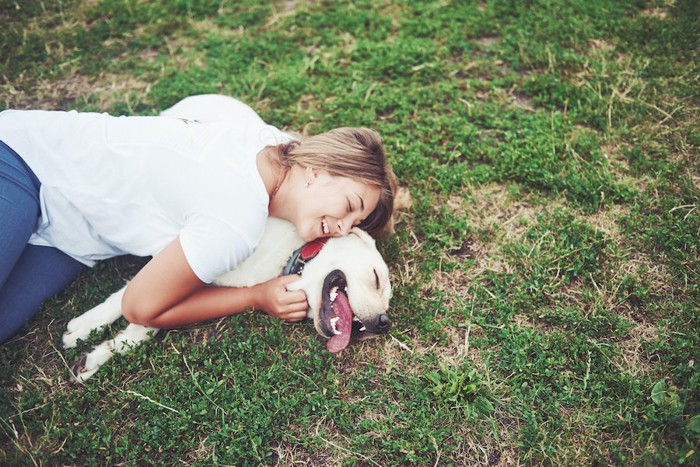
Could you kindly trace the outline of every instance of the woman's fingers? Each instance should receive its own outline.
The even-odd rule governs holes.
[[[297,275],[290,275],[273,279],[256,287],[260,290],[261,304],[261,308],[269,314],[284,320],[293,322],[305,319],[308,306],[306,295],[302,290],[288,290],[287,285],[299,279]]]

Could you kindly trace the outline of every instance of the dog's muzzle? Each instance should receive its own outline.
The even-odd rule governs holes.
[[[332,353],[338,353],[349,345],[351,338],[362,339],[371,335],[387,332],[391,326],[391,321],[388,315],[382,313],[372,320],[361,321],[354,314],[349,301],[346,277],[341,270],[334,270],[329,273],[324,280],[322,291],[322,300],[319,312],[319,320],[322,333],[328,338],[327,349]],[[318,255],[327,242],[328,238],[320,238],[307,243],[292,253],[283,271],[284,275],[296,274],[301,275],[306,264]]]
[[[319,312],[320,323],[323,333],[330,339],[327,343],[327,349],[332,353],[338,353],[347,347],[352,339],[361,340],[367,337],[389,331],[391,324],[390,318],[384,312],[372,319],[366,319],[362,321],[355,315],[349,302],[347,283],[345,275],[341,270],[334,270],[327,275],[323,283],[321,308]]]

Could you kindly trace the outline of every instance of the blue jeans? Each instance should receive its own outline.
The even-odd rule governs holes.
[[[0,140],[0,343],[6,340],[22,327],[26,322],[40,311],[43,302],[52,297],[63,289],[77,276],[85,266],[81,263],[55,248],[42,246],[29,245],[28,240],[36,227],[40,211],[39,197],[40,183],[36,176],[16,152]]]

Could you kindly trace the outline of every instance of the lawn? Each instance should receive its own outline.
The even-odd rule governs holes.
[[[84,386],[69,383],[68,367],[76,357],[109,334],[94,335],[76,350],[63,350],[60,337],[69,320],[104,300],[145,263],[145,258],[124,257],[100,263],[47,305],[42,313],[0,349],[0,465],[513,465],[667,465],[700,463],[700,54],[700,3],[696,0],[452,0],[261,1],[193,0],[0,0],[0,108],[72,109],[134,115],[156,114],[188,94],[221,93],[244,99],[275,127],[316,133],[340,126],[369,126],[378,130],[401,183],[411,192],[413,206],[397,214],[397,234],[378,244],[393,274],[392,331],[386,336],[356,344],[334,357],[308,324],[288,325],[255,311],[163,334],[135,353],[117,357]]]

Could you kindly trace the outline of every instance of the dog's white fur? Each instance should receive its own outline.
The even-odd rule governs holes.
[[[388,311],[391,289],[388,268],[376,248],[375,241],[366,232],[354,227],[348,236],[337,238],[330,238],[317,256],[305,266],[300,279],[287,287],[293,290],[304,290],[309,304],[307,317],[313,319],[317,333],[328,337],[321,326],[319,314],[322,304],[323,282],[330,271],[341,270],[347,279],[348,298],[354,314],[370,332],[377,330],[377,320]],[[295,232],[294,225],[281,219],[269,218],[262,238],[254,253],[236,269],[219,277],[213,284],[220,286],[245,287],[264,282],[280,275],[291,253],[305,243]],[[116,353],[123,353],[158,332],[158,329],[134,324],[130,324],[112,339],[105,341],[86,354],[72,370],[74,380],[85,381],[90,377]],[[164,112],[162,115],[200,121],[223,120],[233,112],[239,116],[242,110],[250,113],[250,118],[260,118],[250,107],[230,97],[215,95],[205,95],[186,98]],[[121,315],[121,300],[125,287],[109,297],[106,301],[69,322],[63,340],[64,348],[76,347],[78,340],[86,338],[91,332],[117,320]]]

